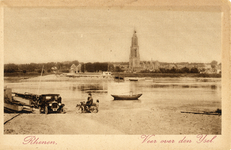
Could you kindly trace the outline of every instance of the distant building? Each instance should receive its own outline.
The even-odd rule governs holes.
[[[156,60],[153,64],[154,66],[153,67],[154,71],[159,71],[160,67],[160,63],[157,61]]]
[[[74,64],[72,64],[71,68],[70,66],[70,71],[68,72],[72,73],[76,73],[76,65]]]
[[[108,77],[106,76],[111,76],[112,74],[112,73],[108,71],[104,71],[103,73],[102,71],[103,76]]]
[[[82,73],[81,69],[82,67],[82,65],[80,63],[76,68],[76,73]]]
[[[72,73],[82,73],[81,69],[82,65],[80,63],[77,67],[75,64],[71,64],[73,65],[71,66],[69,72]]]
[[[138,38],[136,34],[136,32],[135,30],[132,38],[132,40],[130,50],[129,65],[129,70],[133,72],[134,71],[140,71],[142,68],[140,64],[140,58],[139,49],[138,42]]]
[[[160,67],[160,63],[158,61],[154,61],[150,60],[152,61],[142,61],[141,64],[142,70],[157,71],[159,71]]]

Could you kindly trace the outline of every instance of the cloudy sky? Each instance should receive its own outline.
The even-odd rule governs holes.
[[[221,13],[218,11],[191,11],[179,10],[175,11],[148,9],[150,10],[120,9],[105,9],[55,8],[6,8],[4,11],[4,63],[35,63],[56,62],[77,60],[83,62],[104,62],[108,61],[112,62],[125,61],[129,61],[129,57],[131,42],[134,28],[137,32],[141,60],[157,60],[161,62],[211,62],[212,60],[221,61]]]

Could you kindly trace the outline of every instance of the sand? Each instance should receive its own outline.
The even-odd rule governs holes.
[[[31,114],[21,114],[8,122],[4,126],[4,134],[106,134],[129,135],[147,134],[166,135],[176,135],[185,134],[189,135],[202,134],[214,134],[218,135],[221,134],[221,116],[215,115],[194,114],[182,113],[178,110],[154,107],[149,109],[134,109],[106,110],[100,111],[97,113],[80,113],[76,110],[69,111],[64,114],[39,114],[37,110]],[[10,118],[9,115],[14,116],[11,114],[4,114],[5,121]]]

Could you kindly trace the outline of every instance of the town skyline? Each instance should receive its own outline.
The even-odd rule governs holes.
[[[221,63],[221,13],[215,10],[213,11],[166,11],[134,10],[113,10],[69,9],[23,8],[5,8],[4,13],[4,64],[12,63],[19,64],[33,63],[62,62],[72,60],[77,60],[84,63],[91,62],[128,62],[133,31],[136,30],[139,41],[140,61],[154,61],[174,63],[180,62],[199,63],[209,63],[214,60]]]
[[[70,60],[66,61],[59,61],[53,62],[55,61],[51,62],[52,61],[48,62],[41,62],[35,63],[37,62],[21,63],[3,63],[6,64],[18,64],[16,65],[25,64],[34,64],[32,63],[39,64],[54,63],[67,63],[75,61],[78,61],[79,64],[94,63],[128,63],[129,65],[129,60],[127,61],[92,61],[84,62],[76,60]],[[216,60],[212,60],[209,62],[189,62],[183,61],[185,62],[181,61],[183,62],[170,62],[154,60],[140,60],[141,63],[146,62],[157,62],[162,63],[177,64],[183,63],[196,64],[209,64],[213,61],[215,61],[219,64],[223,63],[221,62]]]
[[[96,63],[100,63],[117,64],[129,64],[129,61],[102,61],[83,62],[76,60],[67,60],[69,61],[65,61],[49,62],[45,62],[37,63],[33,62],[27,63],[4,63],[5,65],[10,64],[20,65],[29,64],[45,64],[52,63],[57,64],[61,63],[66,64],[71,62],[75,62],[73,61],[77,62],[72,64],[79,64]],[[216,60],[211,60],[210,62],[164,62],[156,60],[140,60],[141,66],[143,62],[144,63],[152,63],[150,62],[154,63],[157,62],[163,64],[210,64],[214,61],[216,61],[218,65],[223,63]]]

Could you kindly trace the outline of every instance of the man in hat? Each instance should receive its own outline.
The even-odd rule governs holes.
[[[93,103],[92,93],[91,95],[91,93],[87,94],[89,95],[86,103],[85,108],[86,111],[87,109],[86,110],[87,106],[88,108],[89,109]]]

